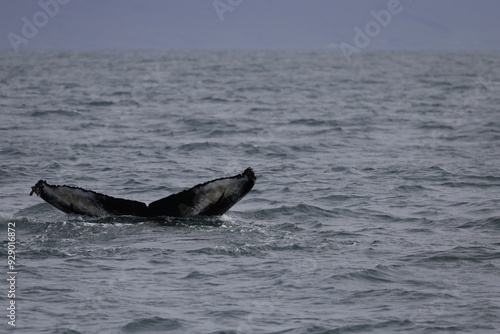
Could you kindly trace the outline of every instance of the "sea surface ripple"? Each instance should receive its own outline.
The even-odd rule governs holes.
[[[500,63],[499,52],[363,52],[349,65],[340,53],[319,51],[41,51],[20,53],[0,52],[0,224],[2,269],[0,329],[7,329],[7,226],[16,224],[16,333],[295,333],[498,333],[500,329]],[[76,185],[114,196],[150,202],[207,180],[239,173],[251,165],[259,178],[253,190],[223,217],[151,220],[131,217],[92,218],[63,214],[29,193],[39,178],[54,184]]]

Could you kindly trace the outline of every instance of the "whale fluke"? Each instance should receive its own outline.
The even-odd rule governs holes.
[[[117,198],[77,187],[62,185],[50,185],[44,180],[40,180],[31,188],[30,197],[34,193],[53,206],[66,213],[94,216],[125,215],[147,217],[156,217],[160,216],[179,217],[206,216],[222,215],[226,212],[247,194],[253,187],[256,181],[256,176],[251,168],[247,168],[243,173],[230,177],[220,178],[200,184],[188,189],[153,202],[148,205],[139,201]]]

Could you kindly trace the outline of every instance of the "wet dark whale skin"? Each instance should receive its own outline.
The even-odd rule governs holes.
[[[247,168],[243,173],[234,176],[216,179],[200,184],[188,189],[153,202],[148,205],[142,202],[114,197],[77,187],[62,185],[52,185],[43,180],[38,181],[32,188],[30,195],[34,193],[56,208],[66,213],[93,216],[104,216],[123,215],[145,217],[158,217],[162,216],[173,217],[215,216],[224,214],[252,189],[256,181],[256,176],[251,168]]]

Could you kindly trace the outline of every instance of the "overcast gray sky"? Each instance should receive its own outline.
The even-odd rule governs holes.
[[[0,49],[63,49],[317,49],[338,48],[343,43],[365,48],[378,49],[500,49],[500,0],[272,0],[0,0]],[[365,35],[369,27],[369,43],[362,37],[355,38],[361,30]],[[380,16],[378,22],[372,12]]]

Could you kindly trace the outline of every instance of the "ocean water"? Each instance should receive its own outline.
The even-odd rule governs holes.
[[[247,51],[94,51],[0,52],[0,224],[1,242],[0,327],[2,333],[174,333],[499,333],[500,326],[500,52],[362,52],[351,65],[337,52]],[[75,185],[114,196],[149,202],[208,180],[241,172],[251,166],[258,178],[254,189],[225,215],[213,218],[151,220],[131,217],[90,218],[63,214],[29,193],[39,178],[53,184]],[[8,226],[15,226],[16,264],[15,299],[8,298]],[[9,301],[16,301],[16,329],[7,324]]]

